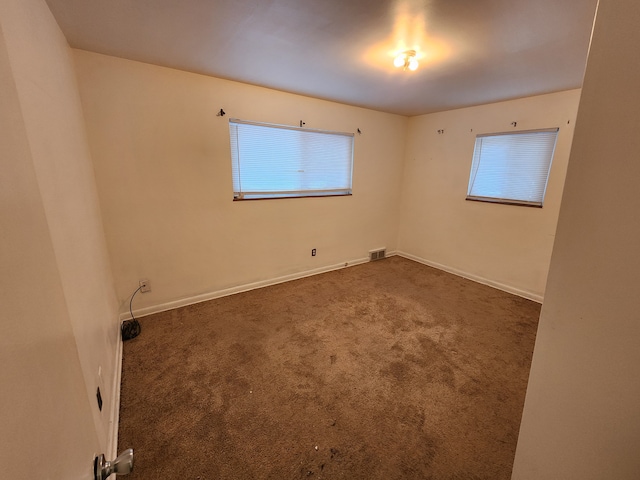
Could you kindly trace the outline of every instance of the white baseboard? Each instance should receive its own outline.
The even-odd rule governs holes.
[[[118,325],[118,332],[114,366],[114,372],[112,388],[111,403],[111,410],[109,416],[109,425],[106,458],[111,459],[117,458],[119,417],[122,369],[123,348],[123,344],[120,331],[120,325]]]
[[[394,253],[402,257],[433,267],[482,284],[490,286],[495,288],[542,304],[544,297],[541,295],[498,282],[488,279],[451,267],[427,260],[404,252],[399,251]]]
[[[282,283],[319,274],[365,263],[370,260],[365,257],[283,276],[205,293],[139,309],[134,310],[133,314],[137,318],[219,298],[268,286]],[[401,251],[387,251],[386,257],[397,255],[468,279],[539,303],[543,303],[543,296],[535,293],[508,285],[432,261]],[[129,311],[120,314],[120,322],[131,318]],[[121,356],[122,351],[120,345],[120,362],[122,361]],[[119,382],[118,384],[118,396],[119,394]]]
[[[368,262],[368,257],[366,257],[295,273],[275,278],[237,286],[229,288],[188,297],[173,301],[134,310],[133,314],[137,318],[194,304],[212,300],[218,298],[286,282],[348,267]],[[131,318],[129,311],[120,314],[120,320],[123,321]],[[387,256],[395,255],[395,252],[387,252]]]

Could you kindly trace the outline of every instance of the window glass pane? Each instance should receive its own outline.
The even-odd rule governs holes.
[[[543,202],[552,159],[555,147],[558,129],[486,135],[479,135],[476,140],[468,188],[468,199],[541,206]]]
[[[229,124],[230,128],[234,194],[234,198],[263,198],[297,196],[350,194],[352,184],[353,134],[330,132],[248,122],[232,119]]]

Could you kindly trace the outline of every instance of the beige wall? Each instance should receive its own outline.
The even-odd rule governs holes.
[[[414,117],[409,120],[400,212],[398,250],[413,258],[538,301],[542,300],[554,237],[580,90],[564,92]],[[476,134],[545,128],[560,127],[543,209],[465,201]],[[511,125],[515,120],[517,127]]]
[[[638,59],[640,4],[635,0],[600,0],[585,78],[545,299],[542,311],[512,478],[516,480],[582,480],[599,479],[634,480],[640,478],[640,312],[638,299],[640,290],[640,235],[638,181],[640,177],[640,63]]]
[[[1,296],[0,425],[0,461],[3,478],[89,478],[94,454],[107,450],[113,381],[116,370],[116,346],[118,338],[117,307],[98,207],[97,197],[70,50],[46,4],[40,0],[6,0],[0,3],[0,25],[2,29],[1,64],[2,175]],[[102,370],[103,412],[99,412],[96,399],[99,366]]]
[[[134,308],[161,305],[178,300],[365,258],[371,248],[384,247],[394,251],[396,244],[398,198],[407,118],[294,95],[243,84],[77,50],[75,58],[105,224],[106,234],[116,279],[118,296],[126,311],[128,299],[142,277],[150,280],[152,292],[136,296]],[[353,196],[233,202],[228,127],[229,117],[292,125],[305,121],[307,127],[352,132],[359,128],[364,133],[355,137]],[[228,113],[224,118],[215,116],[221,107]],[[310,257],[312,247],[317,249],[317,257]]]
[[[82,475],[82,469],[89,470],[92,452],[98,445],[66,304],[30,152],[24,124],[3,38],[0,47],[0,86],[2,90],[0,114],[0,159],[2,172],[0,222],[2,226],[0,256],[0,301],[3,307],[0,322],[0,462],[3,477],[15,479],[42,478],[89,478]]]

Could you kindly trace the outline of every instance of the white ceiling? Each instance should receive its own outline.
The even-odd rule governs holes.
[[[403,115],[414,115],[581,87],[596,0],[118,0],[46,0],[72,47],[170,67]],[[416,49],[421,66],[414,73],[393,67],[394,54],[407,49]]]

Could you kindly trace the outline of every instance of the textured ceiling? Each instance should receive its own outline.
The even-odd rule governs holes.
[[[46,0],[72,47],[139,61],[170,67],[403,115],[414,115],[581,87],[582,79],[597,0],[162,0]],[[393,57],[405,49],[416,49],[420,68],[414,72],[394,68]]]

